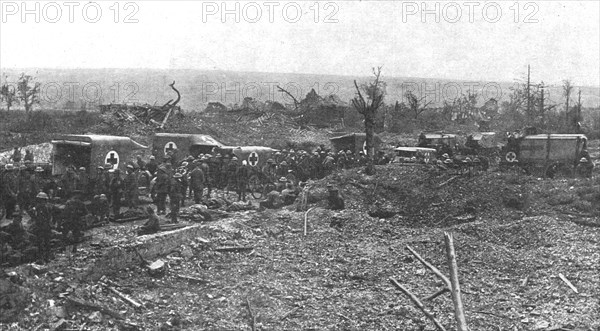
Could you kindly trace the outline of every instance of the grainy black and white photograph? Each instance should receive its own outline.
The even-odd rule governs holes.
[[[600,1],[338,1],[270,0],[168,1],[164,0],[82,1],[0,0],[0,330],[71,331],[287,330],[526,331],[600,331]]]

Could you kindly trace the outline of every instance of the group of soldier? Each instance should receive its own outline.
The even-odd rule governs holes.
[[[39,261],[50,260],[50,240],[57,239],[65,245],[73,244],[73,251],[77,251],[77,243],[82,241],[85,228],[89,225],[86,216],[92,216],[92,221],[105,222],[109,216],[109,207],[112,206],[113,215],[119,216],[121,205],[121,197],[125,197],[126,205],[132,208],[137,200],[138,174],[133,166],[128,166],[126,176],[122,178],[119,171],[110,164],[98,167],[96,177],[91,180],[85,168],[70,166],[62,177],[57,179],[45,175],[46,170],[39,166],[34,166],[30,160],[26,160],[22,163],[10,163],[3,166],[0,182],[0,196],[7,219],[12,222],[0,232],[3,240],[1,248],[4,256],[5,251],[19,249],[20,256],[25,259],[31,259],[32,255]],[[22,222],[25,213],[31,218],[30,226],[27,232]],[[63,201],[64,205],[57,205],[55,201]],[[83,200],[91,200],[87,207]],[[20,161],[13,157],[12,162]],[[28,254],[21,254],[26,250]]]

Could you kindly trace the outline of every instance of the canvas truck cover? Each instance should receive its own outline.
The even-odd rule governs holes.
[[[457,134],[451,134],[439,132],[424,132],[419,135],[419,139],[418,143],[420,147],[435,146],[442,145],[440,144],[445,143],[451,146],[457,143]]]
[[[362,133],[352,133],[341,136],[330,138],[330,140],[333,146],[333,151],[337,153],[338,151],[343,150],[349,150],[357,154],[360,152],[366,153],[366,134]],[[374,144],[374,149],[377,150],[381,144],[381,139],[375,134],[373,138]]]
[[[209,135],[195,134],[163,133],[157,133],[152,138],[152,154],[161,159],[169,151],[174,154],[176,161],[182,160],[185,156],[190,155],[195,157],[201,153],[204,154],[210,153],[215,147],[221,147],[224,145]]]
[[[106,164],[112,164],[114,169],[119,169],[125,171],[127,163],[135,160],[134,153],[138,150],[147,149],[148,147],[140,144],[128,137],[120,136],[98,135],[58,135],[52,141],[53,146],[52,161],[53,165],[52,170],[52,175],[60,175],[66,172],[67,167],[72,166],[78,168],[84,166],[93,179],[96,173],[95,169]]]
[[[249,166],[259,169],[264,165],[269,158],[272,158],[274,153],[279,150],[268,147],[260,146],[239,146],[237,147],[222,147],[221,151],[222,150],[234,155],[238,158],[240,163],[244,160],[246,160]]]
[[[539,134],[524,137],[520,143],[518,157],[519,161],[529,163],[533,162],[538,163],[547,161],[554,162],[561,162],[570,163],[577,162],[581,153],[587,146],[587,139],[585,135],[575,134]]]
[[[473,133],[472,136],[473,140],[477,142],[480,147],[485,148],[495,148],[500,146],[500,144],[497,138],[497,134],[494,132],[476,132],[478,133]]]

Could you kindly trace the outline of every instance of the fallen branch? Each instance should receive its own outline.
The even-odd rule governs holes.
[[[440,188],[448,184],[452,181],[461,176],[458,175],[456,175],[452,177],[444,182],[440,184],[439,184],[437,188]]]
[[[430,301],[443,294],[450,291],[449,288],[445,287],[443,288],[437,292],[429,296],[424,299],[426,301]]]
[[[419,301],[417,297],[413,295],[410,291],[397,282],[394,278],[390,277],[389,279],[392,284],[393,285],[407,296],[413,302],[415,306],[423,312],[426,317],[432,321],[439,331],[447,331],[434,316],[426,310],[423,304]]]
[[[246,298],[247,308],[251,318],[251,330],[254,331],[255,331],[255,325],[256,319],[251,307],[250,303],[248,299],[249,298]]]
[[[460,286],[458,278],[458,268],[456,260],[456,256],[453,243],[453,239],[452,234],[446,232],[444,233],[445,239],[446,249],[448,264],[450,271],[451,289],[452,299],[454,304],[455,312],[455,316],[457,323],[457,331],[469,331],[467,324],[461,297]]]
[[[579,293],[576,287],[561,273],[558,274],[558,275],[560,279],[568,285],[575,293]]]
[[[227,246],[223,247],[219,247],[213,249],[216,251],[223,252],[235,252],[250,251],[254,249],[254,247],[250,246]]]
[[[284,314],[280,319],[280,321],[282,321],[296,312],[301,308],[299,307],[297,307],[293,309]]]
[[[209,282],[210,281],[199,278],[191,276],[178,274],[177,275],[178,278],[192,282],[204,284],[208,284]]]
[[[451,287],[451,283],[449,279],[439,271],[436,267],[432,265],[421,257],[421,256],[408,245],[406,247],[407,251],[408,250],[425,266],[433,272],[437,277],[441,279],[447,288],[450,289]]]
[[[282,88],[278,85],[277,87],[279,90],[280,91],[285,93],[289,96],[291,97],[294,102],[295,110],[299,109],[298,108],[299,103],[297,99],[289,92],[286,90]]]
[[[141,308],[142,306],[142,304],[134,300],[125,294],[119,291],[113,287],[109,286],[107,288],[123,300],[136,308]]]
[[[315,208],[316,207],[313,207],[309,209],[305,212],[304,219],[304,236],[308,235],[307,234],[308,215],[309,212]]]
[[[105,307],[95,304],[79,299],[71,297],[65,297],[66,301],[71,304],[78,307],[84,308],[89,310],[98,311],[103,314],[111,316],[116,319],[122,320],[126,319],[122,315],[117,312]]]

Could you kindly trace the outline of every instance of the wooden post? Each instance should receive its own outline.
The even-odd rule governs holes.
[[[451,292],[452,298],[454,304],[455,312],[455,316],[457,323],[457,331],[469,331],[464,313],[464,310],[462,302],[459,282],[458,277],[458,268],[456,260],[456,256],[453,244],[453,239],[452,234],[446,232],[444,233],[445,239],[446,249],[448,264],[450,271]]]
[[[407,296],[419,310],[421,310],[426,317],[432,321],[439,331],[446,331],[439,321],[430,313],[426,310],[424,306],[417,297],[410,292],[407,288],[398,283],[396,279],[390,277],[389,279],[392,284],[393,285]]]
[[[307,234],[308,217],[308,213],[316,207],[313,207],[309,209],[305,212],[304,219],[304,236],[308,235]]]

